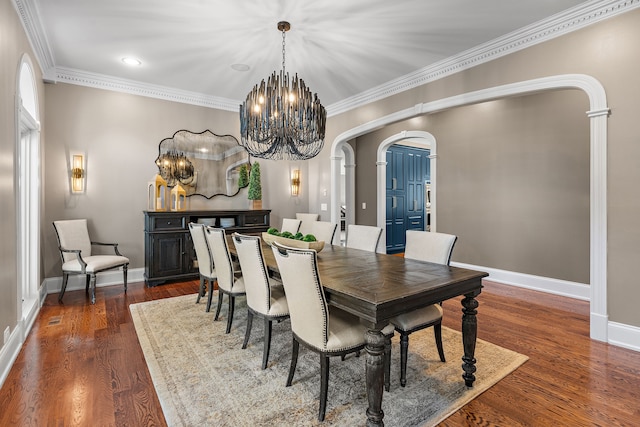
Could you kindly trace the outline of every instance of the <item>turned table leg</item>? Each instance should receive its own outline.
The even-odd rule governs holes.
[[[478,303],[475,298],[480,292],[466,294],[462,301],[463,308],[462,325],[462,335],[464,351],[464,356],[462,357],[463,363],[462,367],[464,371],[462,376],[467,387],[472,387],[475,380],[476,365],[476,360],[474,356],[476,344],[477,332],[477,311]]]
[[[381,407],[383,394],[384,380],[384,351],[385,339],[380,330],[369,330],[366,335],[366,382],[368,402],[369,406],[366,412],[367,418],[367,427],[380,427],[384,426],[383,418],[384,414]]]

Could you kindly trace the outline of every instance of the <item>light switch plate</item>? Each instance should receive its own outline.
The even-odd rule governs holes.
[[[326,203],[322,203],[320,207],[321,209],[321,211],[327,211],[328,208]]]

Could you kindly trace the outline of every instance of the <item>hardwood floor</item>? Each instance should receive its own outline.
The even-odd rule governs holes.
[[[479,299],[478,323],[479,337],[530,356],[528,362],[443,422],[444,426],[640,426],[640,353],[589,340],[589,307],[587,302],[487,282]],[[63,305],[57,303],[57,294],[48,296],[36,322],[0,392],[0,426],[166,426],[128,311],[129,304],[197,292],[198,282],[191,281],[148,288],[142,283],[132,283],[126,296],[120,286],[98,288],[96,305],[91,306],[83,291],[67,292]],[[444,302],[446,326],[460,330],[461,306],[460,299]]]

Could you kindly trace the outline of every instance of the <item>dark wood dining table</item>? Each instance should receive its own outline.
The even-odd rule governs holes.
[[[319,273],[328,304],[338,307],[359,317],[368,330],[366,337],[366,382],[369,407],[366,411],[367,426],[384,426],[382,404],[384,385],[384,338],[381,331],[394,316],[462,295],[462,335],[464,352],[462,370],[462,377],[467,387],[472,387],[475,380],[476,362],[474,357],[477,331],[477,296],[481,293],[482,279],[489,273],[408,259],[402,257],[359,250],[338,246],[326,245],[317,255]],[[263,241],[263,252],[267,268],[277,274],[278,268],[271,248]],[[229,238],[229,249],[235,256],[235,247]]]

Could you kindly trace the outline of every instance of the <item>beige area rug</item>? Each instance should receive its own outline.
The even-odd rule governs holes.
[[[225,335],[227,298],[218,321],[213,321],[214,312],[205,313],[205,297],[196,305],[196,294],[130,305],[130,309],[138,335],[168,426],[362,426],[366,424],[365,357],[348,356],[345,361],[331,358],[327,409],[324,423],[317,422],[318,398],[320,389],[319,356],[301,346],[296,373],[291,387],[284,387],[290,363],[291,345],[290,324],[287,320],[273,325],[271,352],[267,369],[260,370],[263,346],[263,324],[261,319],[254,319],[252,335],[247,349],[241,349],[246,323],[246,307],[244,298],[238,298],[232,330]],[[447,363],[440,362],[434,342],[433,331],[429,329],[411,334],[406,388],[399,386],[399,336],[393,338],[391,374],[391,391],[383,395],[384,422],[388,426],[434,426],[527,361],[525,356],[481,340],[476,343],[477,379],[473,388],[465,388],[461,370],[462,345],[460,333],[443,327],[444,347]]]

